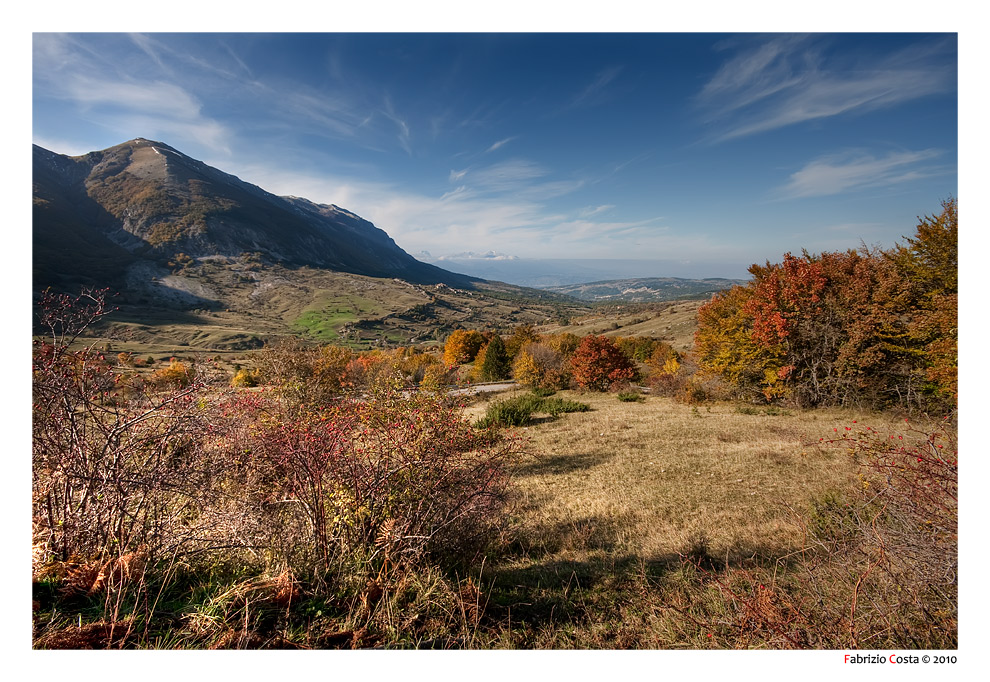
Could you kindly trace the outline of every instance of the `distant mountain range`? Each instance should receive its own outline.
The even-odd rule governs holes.
[[[730,288],[735,285],[745,284],[746,280],[718,278],[696,279],[662,277],[660,278],[640,278],[611,280],[560,286],[545,287],[545,290],[563,294],[586,301],[614,301],[637,302],[666,301],[707,298],[717,291]]]
[[[644,278],[672,277],[689,279],[746,277],[747,265],[736,265],[714,262],[685,262],[673,259],[657,260],[606,258],[527,258],[497,253],[465,253],[436,256],[426,252],[420,252],[415,255],[420,260],[459,273],[487,280],[494,280],[525,287],[544,289],[575,284]]]
[[[119,286],[160,266],[204,259],[227,261],[246,259],[288,267],[311,267],[375,277],[391,277],[418,284],[438,284],[470,289],[477,280],[417,260],[398,247],[386,233],[360,217],[338,206],[317,204],[303,198],[277,196],[190,157],[161,142],[140,138],[106,149],[71,158],[35,146],[33,157],[34,210],[33,215],[34,287],[50,286],[69,290],[80,283]]]

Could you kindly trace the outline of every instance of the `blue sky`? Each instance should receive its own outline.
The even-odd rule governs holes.
[[[954,33],[923,34],[661,33],[639,34],[383,34],[34,33],[33,42],[33,142],[59,153],[80,154],[140,136],[158,140],[271,191],[339,205],[376,223],[410,253],[494,252],[527,258],[630,258],[678,262],[681,273],[743,277],[750,262],[777,261],[785,251],[846,249],[863,243],[888,246],[913,231],[917,216],[938,212],[940,199],[957,194],[957,41]]]

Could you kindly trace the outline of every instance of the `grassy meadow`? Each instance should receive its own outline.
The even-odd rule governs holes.
[[[815,441],[857,417],[855,413],[836,410],[808,411],[774,410],[745,415],[735,405],[689,406],[669,398],[649,398],[641,403],[620,403],[613,394],[561,392],[562,396],[590,404],[592,412],[566,415],[519,430],[527,438],[527,459],[515,473],[521,512],[521,535],[532,539],[534,546],[559,546],[567,559],[584,559],[602,549],[646,560],[685,553],[698,538],[705,537],[712,552],[739,560],[758,550],[788,551],[802,541],[793,510],[806,508],[812,496],[851,485],[857,468],[847,453],[819,447]],[[468,415],[484,410],[487,401],[468,407]]]
[[[563,396],[590,404],[591,412],[565,415],[517,430],[526,441],[526,457],[515,472],[515,496],[507,557],[486,569],[482,582],[490,581],[490,608],[500,621],[488,634],[492,646],[567,648],[718,648],[739,646],[743,640],[726,625],[719,639],[707,636],[717,622],[728,623],[735,617],[732,601],[699,574],[698,562],[718,574],[753,568],[784,581],[788,568],[809,544],[808,520],[816,500],[855,495],[862,485],[859,463],[844,447],[822,447],[818,441],[854,423],[868,423],[878,429],[893,427],[892,417],[846,410],[790,410],[722,404],[692,407],[669,398],[649,397],[643,402],[619,402],[614,394],[561,392]],[[481,415],[496,396],[467,407],[468,415]],[[787,645],[768,631],[758,647]]]

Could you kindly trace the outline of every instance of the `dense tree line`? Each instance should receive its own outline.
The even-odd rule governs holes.
[[[926,409],[952,408],[957,402],[958,276],[957,203],[954,198],[943,201],[940,215],[920,218],[915,236],[889,250],[873,248],[797,256],[787,253],[782,262],[751,266],[752,282],[720,293],[700,309],[694,354],[703,372],[718,376],[740,392],[770,401],[787,398],[801,405],[853,405],[919,407]]]

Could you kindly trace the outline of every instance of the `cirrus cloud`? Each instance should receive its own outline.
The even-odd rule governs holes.
[[[780,191],[785,198],[795,198],[833,195],[853,189],[893,185],[944,172],[940,169],[922,164],[939,156],[941,152],[934,149],[894,152],[881,157],[877,157],[863,151],[849,151],[825,156],[811,161],[800,170],[792,174],[788,183]]]
[[[948,42],[905,49],[877,58],[866,55],[825,56],[819,40],[813,37],[788,35],[774,38],[743,50],[723,64],[695,97],[695,105],[705,113],[705,121],[713,127],[712,141],[719,142],[842,114],[859,113],[889,107],[930,95],[951,91],[955,88],[956,72]]]

